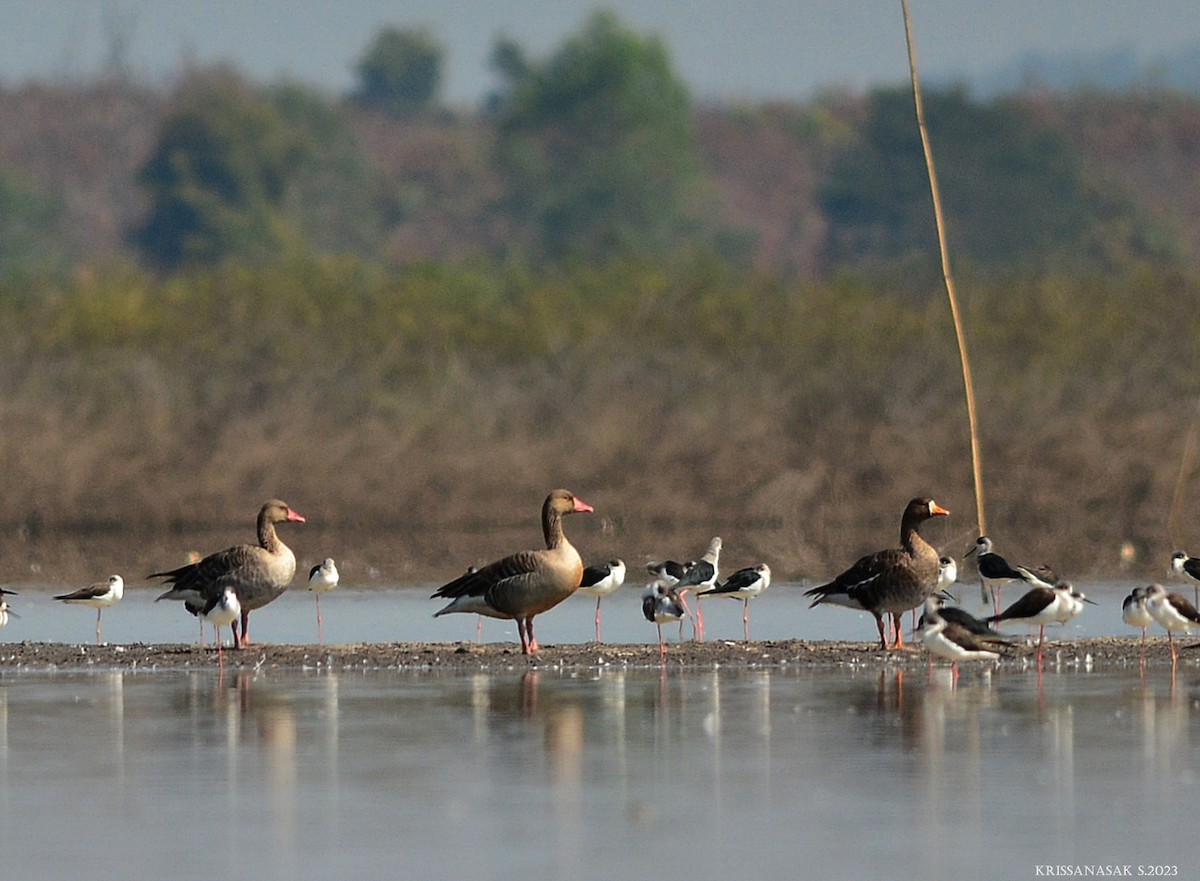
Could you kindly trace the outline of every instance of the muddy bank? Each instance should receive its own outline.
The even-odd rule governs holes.
[[[659,668],[660,658],[657,645],[610,644],[546,645],[537,656],[524,657],[515,643],[421,643],[377,643],[327,646],[307,645],[262,645],[222,653],[226,668],[353,670],[396,669],[471,673],[534,669]],[[923,651],[881,652],[876,643],[786,640],[754,642],[711,641],[668,645],[667,667],[698,669],[828,667],[925,667],[928,658]],[[59,643],[16,643],[0,646],[0,672],[7,670],[177,670],[218,668],[218,657],[215,648],[183,644],[88,645]],[[1046,643],[1044,664],[1047,669],[1090,669],[1139,665],[1139,643],[1133,638],[1101,637]],[[1019,670],[1036,666],[1033,646],[1019,646],[997,664],[1001,669]],[[1171,657],[1165,638],[1147,642],[1146,665],[1170,667]],[[1200,667],[1200,651],[1191,648],[1180,651],[1180,667]],[[963,668],[991,666],[974,663]]]

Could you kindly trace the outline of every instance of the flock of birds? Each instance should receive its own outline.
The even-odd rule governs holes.
[[[956,604],[946,590],[958,580],[955,559],[940,555],[918,532],[922,523],[950,513],[930,498],[915,498],[906,505],[900,524],[900,546],[865,555],[831,581],[804,592],[814,605],[829,604],[865,611],[874,616],[882,650],[904,648],[901,618],[905,612],[922,613],[912,634],[932,655],[952,661],[997,660],[1013,642],[994,628],[1000,624],[1038,626],[1037,659],[1041,664],[1046,624],[1066,624],[1094,602],[1045,567],[1034,569],[1008,563],[984,535],[966,553],[975,554],[984,604],[992,604],[993,614],[979,619]],[[593,512],[593,507],[563,488],[548,494],[542,509],[544,548],[514,553],[482,567],[472,566],[432,594],[448,601],[433,617],[462,612],[515,621],[524,654],[538,652],[533,619],[578,592],[596,596],[595,633],[601,642],[601,601],[625,582],[626,566],[619,558],[587,568],[562,529],[565,515]],[[296,557],[276,533],[276,524],[306,520],[282,501],[268,500],[257,517],[257,545],[237,545],[147,577],[161,579],[171,587],[155,599],[180,601],[199,621],[213,624],[221,654],[220,628],[230,626],[234,647],[249,646],[249,613],[280,597],[295,575]],[[738,570],[722,582],[718,577],[722,538],[714,537],[700,559],[682,563],[672,560],[650,562],[646,568],[652,579],[642,591],[643,617],[657,626],[662,660],[667,656],[662,625],[678,622],[681,638],[684,618],[692,619],[694,639],[705,638],[700,599],[716,596],[742,600],[744,637],[749,642],[749,602],[771,586],[771,569],[765,562]],[[1123,602],[1123,622],[1141,630],[1143,661],[1147,628],[1156,623],[1167,631],[1173,664],[1178,656],[1173,634],[1200,630],[1200,613],[1189,598],[1156,584],[1134,589]],[[114,574],[104,581],[53,598],[66,604],[97,608],[96,640],[102,642],[102,611],[122,600],[124,579]],[[329,557],[309,571],[308,587],[316,594],[318,641],[324,641],[319,597],[339,584],[336,562]],[[1172,572],[1196,582],[1196,600],[1200,603],[1200,560],[1178,551],[1172,558]],[[1028,588],[1015,602],[1001,610],[1001,591],[1015,581]],[[16,593],[0,587],[0,628],[12,613],[5,597]],[[689,593],[697,600],[693,610],[686,601]]]

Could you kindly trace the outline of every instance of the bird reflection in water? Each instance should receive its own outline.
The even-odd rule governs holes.
[[[262,771],[266,775],[263,784],[269,809],[269,824],[275,843],[283,853],[294,853],[297,840],[297,730],[294,704],[290,696],[259,681],[259,675],[252,669],[238,669],[229,679],[219,674],[212,696],[218,725],[223,726],[227,768],[226,780],[231,793],[247,792],[245,777]],[[243,753],[249,758],[254,745],[261,746],[262,762],[241,764]]]

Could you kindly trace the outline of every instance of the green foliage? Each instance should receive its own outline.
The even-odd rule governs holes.
[[[300,144],[275,105],[256,96],[239,78],[218,72],[190,83],[177,109],[163,121],[154,150],[139,175],[151,202],[149,214],[143,225],[134,232],[133,240],[154,263],[169,268],[191,263],[216,263],[235,255],[253,260],[281,253],[295,238],[279,211],[301,153]]]
[[[417,113],[427,108],[435,98],[440,87],[443,50],[431,33],[424,29],[387,27],[379,31],[356,68],[359,84],[353,98],[361,106],[401,117]]]
[[[683,224],[684,201],[696,170],[689,98],[685,86],[673,72],[665,46],[656,38],[644,37],[622,26],[612,13],[595,13],[581,33],[569,39],[545,62],[510,63],[506,68],[511,90],[502,103],[499,156],[509,186],[505,208],[523,221],[531,232],[533,249],[557,258],[570,253],[602,258],[614,254],[661,253],[673,243]]]
[[[742,272],[708,255],[694,254],[663,261],[564,262],[548,268],[515,261],[451,267],[420,263],[392,273],[350,257],[292,258],[264,266],[229,263],[219,269],[182,272],[161,280],[123,264],[65,283],[47,280],[31,288],[0,287],[0,333],[23,344],[22,360],[70,355],[88,360],[114,350],[135,353],[193,372],[204,362],[235,385],[250,372],[294,378],[361,370],[396,377],[420,374],[429,364],[454,357],[483,370],[604,357],[683,357],[716,366],[754,367],[803,389],[887,388],[899,380],[894,371],[958,384],[957,359],[945,303],[935,297],[922,303],[881,277],[845,276],[823,283],[782,282],[778,277]],[[1152,393],[1169,399],[1190,385],[1200,351],[1200,279],[1144,271],[1120,277],[1031,275],[1001,283],[969,282],[965,313],[974,359],[992,391],[1029,381],[1056,387],[1084,379],[1107,382],[1165,373],[1171,381]],[[314,338],[321,339],[320,358],[313,360]]]
[[[309,246],[321,252],[371,254],[380,248],[384,223],[377,193],[379,185],[378,176],[370,164],[343,108],[331,104],[322,96],[299,85],[285,84],[268,89],[267,95],[296,144],[291,153],[293,163],[288,172],[288,184],[281,212]]]
[[[1097,219],[1097,206],[1078,161],[1058,135],[1040,126],[1012,102],[972,103],[962,91],[953,90],[926,94],[926,114],[948,225],[952,254],[988,266],[1027,266],[1081,247]],[[822,192],[822,204],[833,227],[834,260],[838,262],[886,261],[917,253],[936,260],[936,239],[928,180],[909,90],[893,89],[872,93],[858,142],[838,159]]]
[[[10,278],[41,270],[63,258],[57,246],[62,216],[61,206],[41,194],[18,174],[0,168],[0,274]]]

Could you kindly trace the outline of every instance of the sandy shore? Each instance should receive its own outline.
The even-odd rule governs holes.
[[[616,645],[603,644],[545,645],[537,656],[524,657],[515,643],[372,643],[349,645],[264,645],[224,651],[224,665],[236,668],[363,670],[392,669],[466,672],[537,668],[560,669],[592,669],[608,667],[658,668],[661,662],[656,644]],[[927,665],[925,651],[882,652],[875,643],[795,640],[746,642],[716,641],[668,645],[667,666],[694,668],[885,667]],[[181,644],[94,645],[55,643],[13,643],[0,646],[0,670],[172,670],[216,668],[218,660],[215,648]],[[1103,637],[1046,643],[1045,667],[1087,669],[1136,666],[1139,662],[1139,644],[1136,638]],[[1034,648],[1020,645],[998,663],[1003,668],[1022,669],[1035,665]],[[1171,659],[1165,638],[1147,641],[1147,665],[1170,667]],[[1200,652],[1190,648],[1180,653],[1180,666],[1200,666]]]

